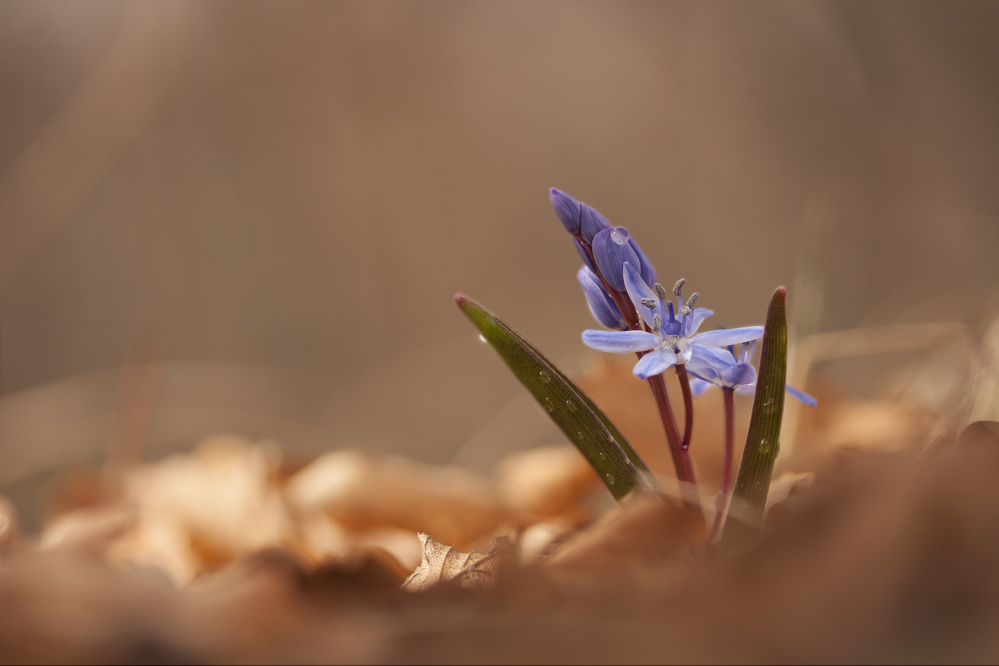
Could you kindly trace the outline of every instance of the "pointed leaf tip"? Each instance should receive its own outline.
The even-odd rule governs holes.
[[[786,288],[780,285],[774,292],[767,311],[754,401],[746,443],[722,539],[724,545],[743,542],[758,532],[762,524],[774,463],[779,451],[779,434],[782,419],[786,381],[787,347],[787,326],[785,302]]]

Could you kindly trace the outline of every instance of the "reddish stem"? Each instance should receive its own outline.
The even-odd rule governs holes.
[[[692,396],[690,387],[688,374],[684,364],[678,364],[674,366],[679,380],[683,396],[685,411],[684,433],[682,443],[682,448],[687,450],[691,442],[693,419],[693,411]]]
[[[649,384],[654,396],[672,456],[678,479],[681,483],[681,494],[684,501],[700,508],[693,468],[686,446],[680,437],[666,391],[663,375],[659,374],[648,379]],[[630,300],[611,286],[598,269],[596,273],[606,291],[610,295],[632,330],[644,330],[642,321]],[[575,234],[576,238],[586,250],[592,264],[596,266],[591,246],[579,234]],[[688,414],[686,428],[692,427],[692,404],[688,402]],[[649,352],[636,352],[639,359]],[[687,382],[685,395],[689,393],[689,382]],[[686,436],[689,438],[689,429]]]

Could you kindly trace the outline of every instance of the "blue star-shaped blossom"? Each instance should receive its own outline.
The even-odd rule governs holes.
[[[729,346],[729,351],[733,358],[733,364],[723,369],[708,368],[701,371],[691,371],[690,387],[693,394],[699,396],[713,386],[733,389],[738,393],[750,393],[754,392],[757,376],[756,370],[750,363],[754,352],[756,343],[754,342],[743,344],[737,360],[734,355],[734,348]],[[787,393],[804,404],[813,407],[817,406],[817,401],[814,397],[786,384],[785,389]]]
[[[625,261],[623,272],[624,285],[630,298],[651,332],[642,330],[610,331],[586,330],[582,335],[584,343],[597,350],[617,353],[649,351],[635,365],[632,373],[643,379],[662,373],[671,366],[683,364],[691,371],[701,376],[721,372],[737,362],[726,346],[757,340],[763,336],[763,326],[719,330],[696,334],[701,323],[713,311],[694,307],[696,294],[684,306],[681,291],[683,281],[678,282],[674,292],[678,298],[679,318],[671,301],[667,301],[665,289],[656,282],[654,291],[647,285],[638,271]]]

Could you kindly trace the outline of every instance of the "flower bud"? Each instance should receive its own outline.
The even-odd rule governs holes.
[[[581,222],[581,206],[579,202],[570,195],[555,188],[550,188],[549,192],[552,208],[563,225],[569,233],[576,234],[580,232]]]
[[[620,292],[625,292],[625,287],[623,273],[625,262],[629,263],[634,266],[641,266],[640,260],[629,242],[630,238],[626,229],[622,227],[615,227],[601,230],[593,237],[592,248],[595,262],[602,276],[612,288]]]
[[[598,277],[588,268],[584,266],[577,273],[577,278],[582,288],[592,314],[599,323],[607,328],[621,330],[625,330],[629,328],[617,306],[601,284]]]
[[[585,242],[592,244],[594,238],[597,233],[604,229],[609,229],[611,226],[605,217],[595,209],[584,203],[579,205],[581,210],[580,217],[580,232]]]
[[[639,272],[646,284],[651,287],[656,281],[657,275],[656,271],[651,262],[649,261],[633,238],[628,241],[640,260],[640,267]]]
[[[757,374],[755,368],[749,363],[744,362],[734,364],[720,371],[719,375],[724,384],[731,387],[742,386],[753,384],[756,380]]]

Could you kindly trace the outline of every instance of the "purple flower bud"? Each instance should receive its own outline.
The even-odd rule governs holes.
[[[595,209],[584,203],[579,205],[581,209],[580,224],[580,232],[585,242],[592,244],[596,234],[602,230],[611,228],[610,224],[604,216]]]
[[[581,225],[581,204],[570,195],[555,188],[550,188],[549,192],[551,204],[557,216],[567,231],[573,234],[579,233]]]
[[[592,242],[592,248],[595,262],[602,276],[612,288],[620,292],[625,292],[625,287],[623,272],[625,262],[629,263],[634,266],[641,266],[640,259],[629,242],[630,238],[626,229],[622,227],[615,227],[602,230],[595,235]]]
[[[722,370],[719,374],[723,384],[731,387],[748,385],[755,383],[757,374],[755,369],[750,363],[737,363]]]
[[[651,287],[656,281],[657,275],[656,271],[651,262],[649,261],[633,238],[628,242],[639,258],[641,264],[639,272],[645,283]]]
[[[596,268],[586,249],[579,240],[574,237],[573,242],[577,252],[585,264],[591,271],[596,272]]]
[[[610,329],[627,330],[628,326],[616,305],[601,284],[598,277],[588,268],[584,266],[577,273],[577,278],[582,288],[592,314],[599,323]]]

